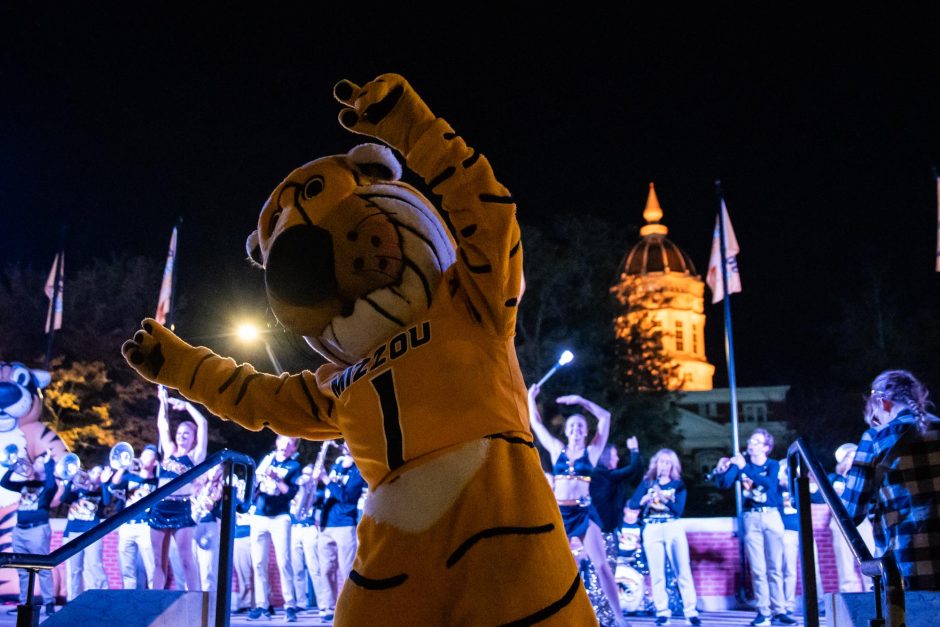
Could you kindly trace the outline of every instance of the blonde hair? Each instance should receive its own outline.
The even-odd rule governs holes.
[[[647,473],[644,475],[644,479],[653,480],[657,479],[658,475],[657,470],[657,465],[660,458],[665,457],[669,459],[672,465],[669,475],[671,480],[680,480],[682,471],[681,463],[676,453],[671,449],[664,448],[659,450],[651,459]]]

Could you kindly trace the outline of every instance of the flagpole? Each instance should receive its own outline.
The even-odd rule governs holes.
[[[44,369],[48,371],[50,367],[52,353],[56,326],[55,324],[56,320],[58,300],[60,296],[62,275],[62,267],[64,260],[64,252],[67,226],[63,225],[60,232],[60,247],[56,257],[55,266],[55,274],[53,284],[52,297],[50,303],[49,328],[47,342],[47,346],[44,363]]]
[[[731,316],[730,289],[727,265],[725,219],[725,205],[720,180],[716,180],[715,184],[719,207],[719,225],[722,283],[724,294],[725,347],[728,371],[731,415],[732,423],[732,446],[734,456],[740,452],[739,426],[733,339]],[[743,516],[743,499],[741,483],[739,479],[735,483],[735,499],[741,573],[741,584],[738,590],[738,595],[741,600],[744,596],[743,582],[745,571],[745,554]]]

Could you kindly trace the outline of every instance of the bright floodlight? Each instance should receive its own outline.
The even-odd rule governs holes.
[[[566,349],[561,355],[556,363],[542,378],[538,383],[539,387],[543,384],[561,367],[569,363],[573,360],[574,356],[572,352]]]
[[[258,338],[260,333],[257,327],[250,323],[243,323],[238,327],[237,332],[239,339],[246,342],[253,342]]]

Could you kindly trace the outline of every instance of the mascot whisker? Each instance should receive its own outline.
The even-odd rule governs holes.
[[[335,88],[343,127],[387,144],[361,144],[345,154],[319,158],[293,171],[271,193],[248,240],[249,255],[264,269],[267,296],[274,315],[329,361],[317,370],[271,376],[200,347],[191,346],[149,318],[122,349],[127,360],[145,379],[177,389],[182,395],[247,428],[316,440],[344,438],[372,493],[358,527],[359,551],[336,608],[336,625],[597,625],[568,544],[557,505],[542,471],[529,426],[525,388],[513,344],[522,277],[522,249],[514,201],[483,156],[468,146],[443,119],[436,117],[403,77],[388,73],[363,86],[342,80]],[[441,200],[453,230],[423,193],[400,180],[402,168],[392,148]]]

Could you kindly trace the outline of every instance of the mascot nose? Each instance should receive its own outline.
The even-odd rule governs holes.
[[[21,388],[15,384],[7,382],[0,382],[0,408],[6,408],[18,402],[22,396]]]
[[[265,277],[267,289],[272,296],[284,303],[297,306],[313,306],[336,294],[337,285],[334,268],[333,242],[329,232],[319,227],[310,225],[299,225],[289,228],[276,238],[268,255],[265,266]]]

